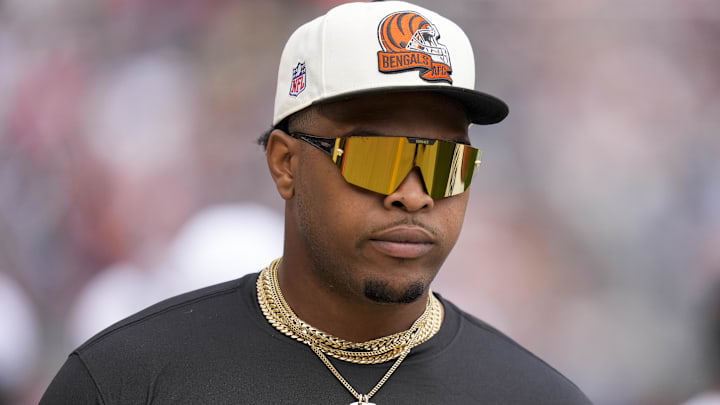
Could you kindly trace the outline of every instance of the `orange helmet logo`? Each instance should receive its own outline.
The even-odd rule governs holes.
[[[406,11],[391,14],[385,17],[378,26],[378,38],[383,51],[378,51],[378,70],[383,73],[393,73],[411,70],[419,70],[421,78],[427,81],[445,81],[452,84],[451,72],[452,73],[449,53],[445,45],[439,43],[440,34],[435,26],[418,13]]]

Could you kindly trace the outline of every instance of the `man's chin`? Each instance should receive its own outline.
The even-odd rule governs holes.
[[[365,297],[374,302],[388,304],[408,304],[416,301],[424,294],[426,287],[424,283],[418,281],[404,285],[399,287],[391,286],[388,282],[380,280],[371,279],[364,282],[364,293]]]

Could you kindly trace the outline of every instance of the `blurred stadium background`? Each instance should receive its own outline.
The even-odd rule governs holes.
[[[713,384],[705,318],[720,274],[720,2],[713,0],[576,1],[462,0],[444,2],[418,1],[460,23],[474,42],[478,88],[505,99],[512,109],[507,121],[495,126],[471,128],[473,143],[484,151],[461,238],[434,285],[435,290],[509,334],[576,382],[598,404],[677,404]],[[257,270],[281,252],[283,203],[273,188],[256,137],[270,125],[278,58],[285,40],[296,27],[340,2],[327,0],[0,0],[0,309],[0,404],[34,404],[71,350],[103,327],[164,297]]]

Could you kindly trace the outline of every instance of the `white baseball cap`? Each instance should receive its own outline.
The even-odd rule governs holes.
[[[508,113],[508,106],[496,97],[474,90],[475,72],[474,57],[469,38],[458,25],[434,12],[403,1],[351,2],[335,7],[325,14],[301,26],[291,35],[283,51],[279,68],[273,122],[275,126],[292,114],[314,104],[330,102],[365,94],[394,92],[427,91],[442,93],[459,101],[465,108],[471,122],[478,124],[492,124],[503,120]]]

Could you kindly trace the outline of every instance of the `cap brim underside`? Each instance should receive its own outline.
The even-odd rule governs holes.
[[[470,121],[475,124],[485,125],[497,123],[501,121],[508,115],[509,109],[505,102],[491,95],[477,91],[463,88],[446,86],[405,86],[378,88],[346,93],[316,101],[312,104],[321,104],[354,98],[362,95],[396,93],[397,92],[431,92],[443,94],[456,100],[466,109]]]

